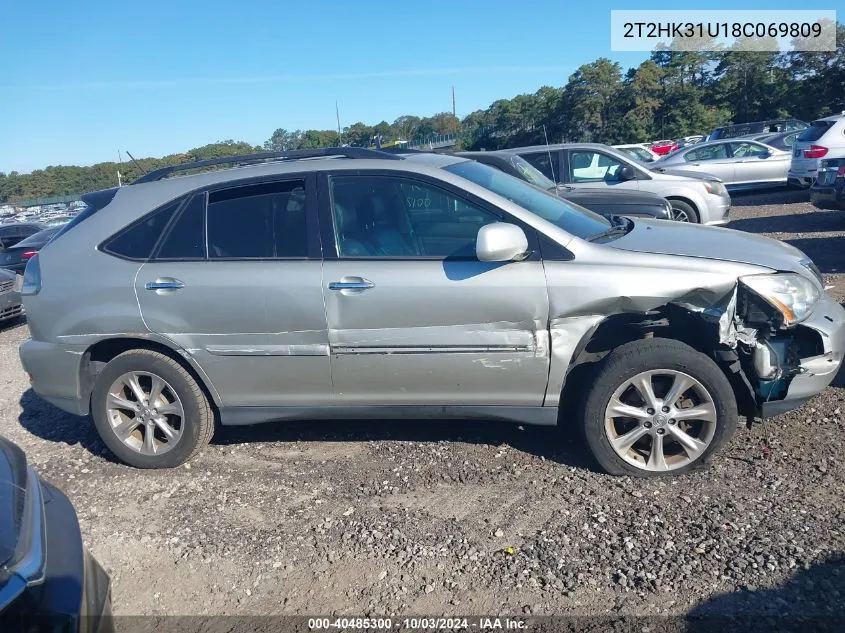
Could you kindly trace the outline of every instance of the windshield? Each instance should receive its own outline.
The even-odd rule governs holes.
[[[551,191],[556,189],[555,183],[536,168],[520,156],[514,155],[510,157],[511,164],[516,168],[526,181],[547,191]]]
[[[445,170],[464,178],[497,194],[552,223],[573,235],[586,239],[605,231],[613,225],[607,218],[588,210],[573,205],[561,199],[553,193],[549,193],[489,166],[473,161],[466,161],[446,166]]]

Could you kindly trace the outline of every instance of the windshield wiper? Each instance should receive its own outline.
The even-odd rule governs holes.
[[[611,221],[613,225],[607,229],[588,238],[588,242],[594,242],[609,237],[627,234],[632,222],[626,218],[618,216],[611,216]]]

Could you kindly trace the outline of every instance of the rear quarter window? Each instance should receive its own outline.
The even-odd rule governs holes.
[[[173,214],[180,205],[183,200],[178,200],[170,203],[146,216],[125,228],[105,242],[102,248],[103,251],[122,258],[134,260],[144,260],[148,259]]]

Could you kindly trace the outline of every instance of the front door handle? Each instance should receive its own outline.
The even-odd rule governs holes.
[[[330,282],[327,287],[331,290],[344,290],[361,291],[373,288],[375,285],[372,281],[356,276],[345,276],[339,281]]]
[[[185,286],[184,282],[171,277],[160,277],[153,281],[146,282],[144,286],[146,290],[176,290],[184,288]]]

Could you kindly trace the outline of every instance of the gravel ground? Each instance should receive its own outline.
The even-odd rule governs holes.
[[[845,615],[845,460],[845,375],[799,410],[739,432],[707,471],[671,479],[641,481],[595,473],[578,443],[565,431],[490,423],[372,422],[289,423],[220,431],[207,450],[182,469],[155,472],[134,470],[111,461],[89,421],[58,412],[31,393],[17,357],[17,345],[28,336],[25,325],[0,330],[0,432],[22,446],[44,477],[64,490],[74,502],[88,546],[111,574],[116,614],[515,614],[561,614],[808,613]],[[733,227],[791,241],[815,259],[840,302],[845,299],[845,212],[816,212],[801,192],[736,196]]]

